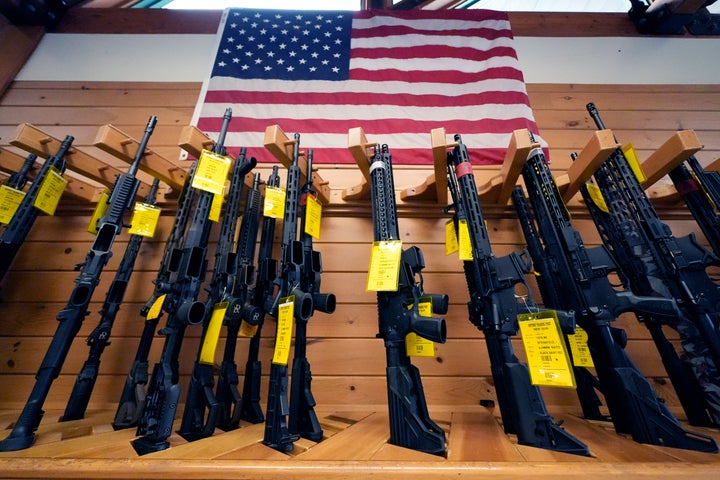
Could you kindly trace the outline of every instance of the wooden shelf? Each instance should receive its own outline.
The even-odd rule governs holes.
[[[262,444],[264,424],[242,424],[241,428],[230,432],[217,431],[212,437],[189,443],[176,434],[170,435],[170,449],[138,457],[129,443],[135,436],[134,429],[113,431],[109,424],[115,411],[89,411],[86,419],[61,423],[51,420],[59,417],[60,411],[50,411],[39,430],[36,444],[26,450],[0,453],[0,471],[15,478],[64,478],[245,479],[309,479],[426,478],[443,479],[456,478],[461,475],[480,475],[484,478],[515,478],[550,479],[584,477],[611,478],[714,478],[720,465],[720,455],[640,444],[623,435],[616,434],[609,423],[581,420],[569,406],[561,411],[551,408],[551,414],[569,431],[589,445],[591,456],[585,457],[518,445],[514,437],[503,432],[497,410],[476,406],[451,406],[431,408],[431,417],[446,431],[448,448],[445,458],[388,444],[388,417],[384,406],[369,408],[337,406],[333,409],[320,408],[318,414],[326,436],[319,442],[300,439],[290,453],[280,453]],[[1,412],[0,419],[6,428],[16,412]],[[720,436],[718,430],[700,429],[718,440]]]

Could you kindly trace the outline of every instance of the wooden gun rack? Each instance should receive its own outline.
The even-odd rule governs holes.
[[[295,141],[289,138],[278,125],[271,125],[266,128],[263,142],[265,147],[281,164],[287,168],[292,164],[292,154]],[[330,191],[329,182],[325,181],[313,166],[312,176],[314,189],[317,193],[318,200],[322,203],[326,205],[330,203]],[[299,162],[299,166],[301,170],[301,183],[304,183],[307,173],[307,162]],[[304,152],[301,151],[299,155],[304,156]]]

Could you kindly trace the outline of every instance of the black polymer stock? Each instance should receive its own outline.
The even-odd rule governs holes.
[[[430,418],[419,371],[412,363],[407,353],[405,339],[410,332],[434,342],[443,343],[447,340],[445,318],[425,317],[419,314],[419,303],[429,297],[432,304],[432,313],[443,315],[447,312],[449,300],[445,294],[426,294],[423,290],[422,270],[425,266],[421,250],[415,245],[402,250],[397,291],[377,291],[379,332],[377,336],[383,339],[386,352],[386,373],[391,444],[441,456],[446,454],[445,432]],[[376,146],[370,165],[371,200],[375,242],[400,240],[395,199],[392,160],[387,145]]]
[[[313,297],[301,289],[303,260],[303,245],[297,238],[301,170],[298,163],[300,154],[299,147],[300,135],[296,133],[294,137],[292,162],[288,169],[281,249],[281,267],[276,282],[278,291],[268,311],[277,319],[279,314],[279,302],[284,299],[292,299],[294,305],[293,315],[296,322],[307,322],[313,310]],[[300,437],[296,434],[291,434],[286,426],[289,413],[288,371],[287,364],[272,362],[270,370],[270,378],[263,444],[282,452],[290,452],[293,448],[293,443]]]
[[[260,402],[260,395],[262,366],[259,356],[261,333],[266,313],[270,310],[273,300],[274,285],[279,272],[278,260],[273,257],[273,249],[276,219],[272,217],[263,217],[257,264],[257,270],[254,288],[248,292],[248,300],[258,309],[259,321],[254,335],[250,338],[243,382],[243,389],[240,410],[240,418],[254,424],[262,423],[265,419]],[[278,167],[275,165],[266,183],[267,187],[279,187]]]
[[[13,217],[0,236],[0,283],[3,280],[20,248],[41,211],[33,205],[38,196],[43,180],[49,175],[53,166],[61,173],[65,171],[66,162],[64,158],[72,144],[74,137],[67,135],[56,153],[46,159],[25,195]]]
[[[289,406],[288,429],[291,434],[296,434],[313,441],[320,441],[324,433],[314,410],[316,403],[311,390],[311,371],[306,352],[307,348],[307,327],[309,319],[304,321],[300,319],[296,324],[293,361],[290,388],[290,401]],[[316,193],[312,186],[312,169],[313,149],[308,149],[307,156],[306,183],[303,188],[300,201],[301,207],[300,241],[303,248],[303,264],[301,276],[301,290],[312,296],[312,310],[330,314],[335,311],[336,303],[335,295],[331,293],[320,293],[322,266],[321,253],[313,249],[313,238],[306,230],[308,197],[315,197]]]
[[[720,382],[718,367],[720,363],[720,314],[717,309],[720,305],[720,288],[707,273],[706,267],[720,265],[720,259],[698,242],[694,233],[683,237],[675,237],[668,225],[662,222],[644,190],[634,174],[622,150],[617,148],[595,173],[594,178],[608,208],[607,219],[620,234],[612,246],[631,260],[622,265],[623,271],[630,281],[633,291],[640,291],[644,295],[654,295],[675,300],[681,314],[665,323],[679,332],[686,359],[690,359],[700,383],[713,384],[703,389],[706,399],[705,410],[715,424],[720,418],[720,396],[717,392]],[[605,129],[604,125],[594,104],[588,103],[587,109],[599,129]]]
[[[215,395],[219,408],[216,426],[224,431],[228,431],[238,428],[241,414],[242,397],[238,389],[239,379],[235,357],[238,336],[243,322],[255,326],[260,323],[261,309],[251,303],[251,290],[254,273],[254,257],[262,199],[259,189],[260,173],[255,173],[253,183],[253,187],[249,190],[239,232],[230,281],[225,300],[228,304],[223,321],[227,332],[222,362],[220,368]]]
[[[196,198],[193,215],[181,246],[174,249],[170,262],[170,277],[168,283],[160,291],[166,295],[161,308],[168,314],[166,325],[158,333],[166,337],[159,362],[155,364],[148,388],[144,411],[138,422],[137,433],[140,437],[132,441],[132,445],[138,454],[142,455],[169,448],[167,439],[171,433],[180,395],[178,360],[187,325],[198,325],[205,319],[206,305],[197,299],[207,270],[207,247],[212,224],[209,215],[214,193],[200,189]],[[224,139],[231,117],[231,110],[226,109],[223,124],[218,140],[213,147],[213,153],[224,154]],[[244,175],[254,166],[247,161]]]
[[[700,382],[693,371],[687,355],[681,358],[663,330],[664,323],[677,328],[678,319],[673,322],[659,320],[650,315],[636,314],[639,322],[647,328],[659,354],[662,362],[690,425],[699,426],[712,426],[715,422],[712,416],[712,409],[707,401]],[[637,260],[626,248],[626,233],[637,239],[631,231],[626,231],[619,227],[595,201],[586,184],[580,190],[585,204],[595,224],[603,242],[612,252],[621,268],[617,273],[623,285],[638,294],[654,295],[644,265],[633,265]],[[691,357],[693,352],[689,350]]]
[[[690,172],[683,163],[671,171],[669,175],[694,218],[698,224],[715,254],[720,256],[720,216],[717,211],[720,207],[720,172],[714,171],[705,171],[694,156],[690,156],[686,162],[690,168]]]
[[[541,149],[536,147],[530,153],[522,171],[534,217],[527,218],[528,206],[516,208],[525,236],[532,232],[526,225],[537,221],[535,242],[541,243],[544,262],[534,258],[535,268],[547,268],[537,272],[551,282],[557,294],[544,300],[545,306],[575,312],[576,323],[587,332],[587,342],[601,388],[616,432],[631,435],[635,442],[716,453],[717,445],[712,438],[685,430],[654,391],[645,377],[633,363],[624,350],[626,339],[622,329],[611,329],[610,325],[620,313],[629,312],[652,315],[656,318],[676,318],[677,306],[672,300],[638,296],[629,291],[616,289],[607,276],[618,269],[617,263],[605,246],[586,249],[579,233],[573,226]],[[528,201],[522,192],[522,187],[516,187],[512,197],[515,204]]]
[[[464,260],[463,264],[470,297],[468,307],[470,320],[484,335],[491,364],[492,375],[500,408],[505,433],[517,435],[519,444],[579,455],[589,455],[588,447],[559,426],[548,413],[539,388],[531,384],[529,368],[515,356],[510,338],[516,336],[519,328],[517,318],[519,314],[544,311],[532,299],[525,275],[531,271],[527,251],[515,252],[499,258],[493,255],[473,173],[466,146],[462,143],[460,135],[455,135],[454,139],[457,144],[448,156],[448,183],[454,204],[456,228],[458,222],[466,221],[472,247],[472,260]],[[573,313],[558,311],[557,314],[564,332],[571,333],[576,328]],[[517,296],[515,286],[523,283],[529,296],[521,302]]]
[[[155,286],[153,294],[142,308],[140,314],[145,320],[135,357],[126,378],[112,425],[115,430],[137,427],[138,421],[144,410],[147,394],[147,385],[149,377],[149,355],[162,312],[153,313],[153,307],[160,299],[170,280],[170,262],[176,249],[180,248],[181,244],[189,219],[194,196],[194,189],[191,185],[191,180],[197,165],[195,161],[189,169],[185,184],[178,199],[178,206],[172,229],[165,244],[161,261],[156,278],[153,282]]]
[[[207,289],[209,293],[206,305],[206,311],[198,354],[191,375],[183,415],[178,433],[186,440],[191,441],[210,436],[214,432],[220,410],[220,405],[213,391],[214,385],[214,361],[209,362],[201,358],[214,309],[222,303],[230,301],[230,295],[236,270],[234,247],[237,220],[241,212],[241,203],[247,165],[256,163],[255,159],[246,160],[246,148],[242,148],[233,168],[220,229],[220,233],[215,252],[215,261],[211,280]],[[232,305],[227,308],[236,308],[238,305]],[[214,357],[214,352],[210,356]]]
[[[81,272],[75,280],[75,285],[65,308],[57,314],[58,326],[36,376],[36,382],[27,402],[10,435],[0,443],[0,451],[20,450],[31,446],[34,440],[34,433],[37,429],[44,413],[42,407],[53,382],[58,376],[74,339],[88,313],[87,307],[99,282],[102,271],[112,254],[111,248],[115,239],[125,225],[123,217],[134,201],[140,183],[136,176],[140,162],[144,155],[149,138],[153,131],[158,119],[153,115],[146,126],[144,135],[134,159],[127,173],[118,176],[111,192],[106,213],[98,220],[96,237],[83,263],[79,267]]]
[[[103,352],[109,344],[113,325],[121,306],[129,282],[132,275],[136,259],[144,237],[136,234],[131,235],[115,275],[106,294],[104,302],[100,312],[100,321],[95,329],[89,335],[86,342],[90,349],[87,359],[84,363],[77,377],[64,411],[60,421],[83,419],[99,373],[100,361]],[[144,203],[151,205],[155,203],[159,180],[155,178]]]

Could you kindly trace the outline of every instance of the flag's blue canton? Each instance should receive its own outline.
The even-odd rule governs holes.
[[[316,80],[348,80],[352,18],[352,12],[266,11],[230,10],[227,19],[211,76],[225,76],[249,79]]]

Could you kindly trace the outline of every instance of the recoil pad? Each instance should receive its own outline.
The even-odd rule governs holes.
[[[185,301],[177,308],[177,316],[181,321],[187,325],[196,325],[202,323],[205,317],[206,311],[206,307],[205,303],[198,301]]]
[[[334,294],[330,293],[314,293],[312,296],[313,305],[314,309],[324,313],[332,314],[335,310],[336,306],[336,298]]]
[[[238,298],[233,298],[227,308],[225,316],[228,323],[237,324],[243,321],[254,326],[259,324],[262,319],[262,309],[251,304],[245,303]]]

